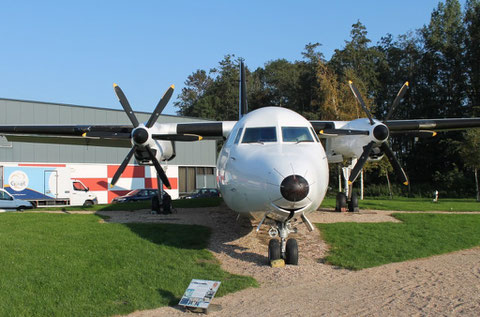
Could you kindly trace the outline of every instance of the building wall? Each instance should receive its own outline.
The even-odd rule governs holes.
[[[0,99],[0,124],[56,124],[77,124],[81,125],[96,124],[130,124],[129,120],[123,110],[104,109],[98,108],[18,100]],[[0,140],[0,162],[47,162],[56,163],[60,162],[69,163],[121,163],[130,149],[124,148],[99,147],[93,146],[88,147],[75,145],[64,145],[29,143],[10,143]],[[176,142],[176,157],[168,164],[175,165],[196,165],[203,166],[216,164],[216,141],[210,140],[203,140],[196,142]],[[161,115],[157,122],[182,122],[205,121],[200,119],[174,116],[167,116]],[[138,120],[146,123],[151,113],[136,112]]]
[[[114,197],[124,194],[132,189],[145,188],[157,188],[156,174],[153,167],[135,166],[133,159],[114,188],[109,188],[110,181],[119,165],[128,153],[129,148],[121,148],[69,145],[10,142],[0,138],[0,166],[24,164],[35,164],[46,166],[50,164],[59,164],[71,169],[73,178],[79,179],[96,194],[100,203],[109,203]],[[38,102],[4,99],[0,99],[0,125],[6,124],[53,125],[65,124],[69,125],[74,124],[84,125],[93,124],[131,124],[123,110],[118,110]],[[176,156],[173,160],[163,163],[173,189],[168,191],[174,200],[179,196],[179,184],[178,166],[207,167],[216,167],[216,140],[203,140],[196,142],[175,142]],[[184,122],[203,121],[196,118],[190,118],[161,115],[157,122]],[[144,122],[150,117],[150,113],[135,112],[139,121]],[[214,183],[209,177],[207,182],[199,182],[199,187],[206,186],[213,187]],[[8,180],[3,180],[2,186]]]

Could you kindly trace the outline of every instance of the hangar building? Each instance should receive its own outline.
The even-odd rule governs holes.
[[[113,198],[124,194],[133,189],[146,188],[157,188],[156,175],[154,168],[149,166],[139,166],[135,164],[133,159],[116,185],[110,190],[109,184],[117,168],[130,149],[107,147],[13,142],[8,142],[5,138],[0,136],[0,188],[9,186],[5,172],[8,167],[29,168],[42,167],[54,170],[60,168],[69,170],[72,179],[78,179],[89,188],[91,192],[96,194],[99,203],[110,203]],[[48,124],[57,125],[65,124],[69,125],[76,124],[83,125],[94,124],[131,125],[130,121],[123,110],[118,110],[84,106],[0,98],[0,125],[9,124],[44,125]],[[167,191],[174,200],[180,195],[194,191],[196,188],[215,187],[216,145],[216,140],[204,140],[195,142],[176,142],[176,156],[173,160],[162,163],[173,189]],[[166,115],[161,115],[157,122],[162,123],[203,121],[200,119]],[[143,112],[135,112],[139,122],[146,122],[151,114]],[[38,182],[44,182],[39,178]]]

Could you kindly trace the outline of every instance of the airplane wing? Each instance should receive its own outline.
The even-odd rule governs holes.
[[[54,144],[81,145],[96,146],[119,147],[131,148],[131,141],[133,126],[125,125],[2,125],[0,128],[0,134],[6,137],[8,141],[15,142],[24,142]],[[176,141],[190,141],[188,135],[197,135],[207,139],[219,139],[228,137],[229,134],[235,123],[234,121],[226,121],[222,122],[176,123],[168,123],[160,124],[162,130],[167,132],[158,133],[158,139]]]
[[[415,131],[426,130],[444,131],[453,130],[461,130],[469,128],[480,128],[480,118],[447,118],[445,119],[427,119],[405,120],[393,120],[385,121],[384,124],[388,127],[391,132]]]
[[[15,142],[24,142],[54,144],[83,145],[96,146],[123,147],[131,148],[131,143],[127,138],[113,137],[116,135],[130,135],[133,128],[132,126],[100,125],[4,125],[0,127],[0,134],[6,137],[8,141]],[[108,133],[110,137],[106,138],[87,136],[88,133]]]
[[[462,130],[470,128],[480,128],[480,118],[445,118],[443,119],[423,119],[401,120],[390,120],[383,122],[388,128],[389,133],[393,135],[400,134],[411,134],[424,137],[429,136],[435,136],[437,131],[441,131]],[[360,122],[356,124],[352,125],[352,121],[326,121],[312,120],[310,122],[315,131],[319,134],[320,137],[331,137],[351,135],[368,135],[371,128],[371,124],[365,121],[364,125]]]

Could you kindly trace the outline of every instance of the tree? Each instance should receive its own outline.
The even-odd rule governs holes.
[[[463,133],[465,140],[462,142],[458,142],[456,143],[458,151],[461,156],[464,163],[466,167],[474,171],[476,190],[476,198],[479,203],[480,201],[480,194],[478,176],[478,169],[480,169],[480,129],[470,129]]]
[[[238,119],[238,75],[239,73],[237,64],[234,61],[234,55],[226,55],[223,60],[219,62],[218,68],[214,68],[209,71],[208,76],[205,70],[198,70],[188,77],[185,83],[186,87],[182,89],[182,93],[179,96],[175,106],[179,108],[178,114],[180,115],[200,117],[205,118],[222,121],[223,120],[234,120]]]
[[[376,91],[379,86],[377,70],[376,64],[382,59],[381,52],[375,47],[369,47],[368,45],[371,41],[367,37],[367,31],[365,26],[359,21],[352,25],[352,29],[350,33],[351,37],[350,41],[346,41],[344,49],[340,50],[336,49],[329,63],[338,75],[341,81],[352,80],[347,78],[347,71],[355,74],[358,80],[356,84],[362,83],[366,88],[366,93],[365,97],[371,97],[375,96]]]
[[[465,62],[467,71],[468,84],[467,93],[472,110],[472,114],[476,116],[480,115],[480,0],[467,0],[464,20],[465,24],[466,32],[465,42],[466,56]]]
[[[349,87],[346,81],[342,80],[338,74],[327,64],[323,62],[320,62],[317,67],[317,73],[318,87],[317,98],[314,103],[317,110],[322,120],[352,120],[364,116],[363,110],[356,100]],[[367,105],[371,105],[373,101],[369,98],[366,98],[366,88],[363,82],[357,79],[357,77],[351,69],[345,70],[345,76],[354,82],[355,82],[362,94]]]
[[[175,107],[179,108],[178,113],[180,115],[185,116],[204,117],[202,112],[198,107],[198,102],[206,93],[213,81],[211,77],[203,70],[198,70],[188,77],[185,82],[185,86],[182,90],[178,97],[179,100],[174,103]]]

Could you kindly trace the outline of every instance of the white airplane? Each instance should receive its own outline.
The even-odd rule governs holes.
[[[368,117],[350,121],[309,121],[294,111],[278,107],[266,107],[247,113],[244,65],[241,61],[240,82],[240,121],[189,123],[155,123],[158,117],[168,102],[173,92],[173,85],[169,88],[146,123],[139,123],[120,87],[114,84],[114,90],[132,125],[78,125],[42,126],[8,125],[0,126],[0,133],[10,141],[129,147],[129,152],[112,179],[112,186],[116,183],[133,155],[139,165],[155,165],[160,187],[162,183],[169,188],[170,184],[159,162],[174,158],[173,141],[195,141],[205,137],[224,138],[226,141],[219,155],[217,165],[217,183],[226,204],[236,212],[261,219],[258,228],[266,222],[270,222],[268,260],[284,259],[287,264],[298,265],[298,248],[296,239],[288,239],[289,234],[296,231],[293,224],[303,222],[311,232],[313,227],[307,216],[321,205],[327,191],[329,176],[328,163],[337,163],[349,158],[352,162],[348,183],[350,188],[366,161],[380,158],[386,154],[402,183],[408,184],[408,178],[387,143],[390,133],[407,133],[420,136],[433,136],[436,130],[447,130],[480,127],[480,118],[401,120],[388,120],[405,92],[408,83],[402,87],[385,121],[381,122],[372,118],[355,86],[350,81],[350,87],[366,113]],[[356,197],[350,189],[348,197],[342,192],[337,197],[337,207],[343,208],[348,204],[351,212],[359,207]],[[317,136],[327,139],[325,149]]]

